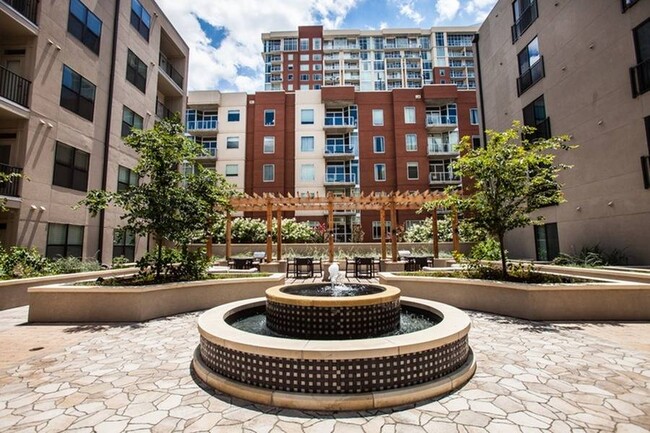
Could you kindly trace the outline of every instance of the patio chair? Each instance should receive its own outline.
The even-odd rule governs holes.
[[[319,259],[313,259],[313,271],[314,275],[318,275],[318,276],[322,277],[323,275],[322,258],[317,258]]]
[[[373,278],[375,273],[375,259],[371,257],[356,257],[355,260],[355,278]]]
[[[251,258],[232,258],[232,263],[231,267],[232,269],[241,270],[246,270],[250,269],[254,267],[253,262],[255,261]]]
[[[356,259],[353,259],[345,258],[345,277],[348,278],[350,272],[354,276],[356,271],[355,260]]]
[[[296,257],[294,265],[295,278],[313,278],[314,274],[314,270],[313,259],[310,257]]]
[[[405,266],[405,271],[410,272],[414,272],[422,270],[422,268],[430,266],[430,257],[409,257]]]
[[[258,251],[253,253],[253,258],[258,264],[264,262],[266,258],[266,252],[262,251]]]

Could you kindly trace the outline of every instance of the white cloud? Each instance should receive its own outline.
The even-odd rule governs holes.
[[[460,4],[459,0],[437,0],[436,5],[436,11],[438,15],[435,20],[435,22],[442,22],[451,20],[455,18],[460,8]]]
[[[474,22],[481,22],[485,20],[490,11],[493,7],[497,0],[468,0],[463,9],[466,13],[473,18]]]
[[[380,24],[379,29],[382,30],[387,28],[388,27],[388,23],[384,21],[380,22]]]
[[[421,13],[415,10],[414,6],[413,1],[402,1],[398,3],[399,7],[399,13],[404,16],[410,19],[418,26],[424,19]]]
[[[233,1],[195,0],[189,1],[167,0],[157,0],[160,6],[184,39],[190,48],[189,85],[190,89],[210,89],[217,88],[252,92],[263,88],[263,69],[261,33],[273,31],[296,30],[299,25],[323,24],[325,28],[335,28],[339,27],[351,9],[356,6],[359,0],[245,0]],[[214,27],[223,29],[228,33],[217,49],[212,45],[210,40],[201,27],[198,18]],[[240,74],[243,67],[254,71],[253,76]]]

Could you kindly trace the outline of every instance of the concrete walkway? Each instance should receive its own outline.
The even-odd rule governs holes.
[[[477,355],[478,368],[476,374],[464,388],[450,395],[411,406],[379,411],[339,413],[302,412],[255,405],[204,389],[190,371],[191,356],[199,341],[195,323],[199,313],[189,313],[139,324],[62,326],[21,325],[27,318],[27,307],[0,312],[0,432],[122,432],[161,432],[184,431],[308,433],[349,432],[367,433],[478,432],[510,433],[559,432],[650,432],[650,336],[650,324],[560,324],[532,322],[469,311],[473,324],[469,342]]]

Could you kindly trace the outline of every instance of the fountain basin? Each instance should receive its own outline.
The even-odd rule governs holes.
[[[396,330],[400,324],[400,289],[390,286],[372,285],[354,286],[337,290],[362,293],[357,296],[326,296],[332,292],[328,284],[300,284],[288,286],[278,286],[267,289],[266,294],[267,302],[266,306],[267,326],[277,333],[299,338],[310,339],[352,339],[375,337]]]
[[[411,298],[402,298],[402,304],[437,314],[442,322],[426,330],[394,336],[353,340],[325,340],[287,339],[253,334],[233,328],[227,322],[228,317],[247,309],[264,307],[265,298],[259,298],[231,303],[209,310],[197,320],[201,342],[195,354],[193,364],[198,376],[210,386],[228,394],[262,404],[310,410],[360,410],[401,405],[445,394],[467,382],[475,370],[474,358],[468,344],[469,317],[461,311],[448,305]]]

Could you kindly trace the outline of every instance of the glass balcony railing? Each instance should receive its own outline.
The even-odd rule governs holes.
[[[427,113],[426,118],[426,127],[443,126],[457,126],[457,116],[446,116],[444,115]]]
[[[517,79],[517,83],[518,95],[521,95],[536,83],[542,79],[545,75],[543,56],[540,56],[539,60],[534,64]]]
[[[187,131],[206,130],[218,130],[218,119],[211,119],[209,120],[203,120],[187,121]]]
[[[459,153],[456,149],[456,145],[452,145],[451,143],[428,143],[428,154],[433,155],[438,154]]]
[[[161,51],[159,54],[159,65],[162,70],[181,88],[183,88],[183,82],[184,78],[173,66],[170,62]]]
[[[161,119],[169,118],[173,116],[173,111],[166,106],[160,101],[156,99],[156,116]]]
[[[356,127],[356,123],[357,123],[355,118],[351,116],[340,116],[332,117],[326,116],[324,120],[324,126],[329,127]]]
[[[325,149],[325,156],[346,155],[354,155],[355,153],[354,147],[349,145],[343,144],[326,144]]]
[[[20,178],[12,178],[8,181],[0,184],[0,196],[19,197],[19,188]],[[8,165],[4,164],[0,164],[0,172],[6,175],[17,174],[22,174],[22,168]]]
[[[325,177],[324,182],[330,184],[356,184],[356,173],[346,173],[338,172],[336,173],[325,173]]]
[[[212,143],[208,144],[204,143],[203,146],[203,152],[204,152],[202,156],[204,158],[216,158],[217,154],[217,150],[216,143]]]
[[[1,0],[10,6],[30,21],[35,24],[37,24],[37,18],[38,0]]]
[[[0,96],[9,100],[26,108],[29,108],[28,101],[31,82],[20,76],[1,66],[0,67]]]
[[[429,172],[429,179],[431,184],[438,183],[459,182],[461,178],[450,171],[448,172],[442,171],[440,172]]]

